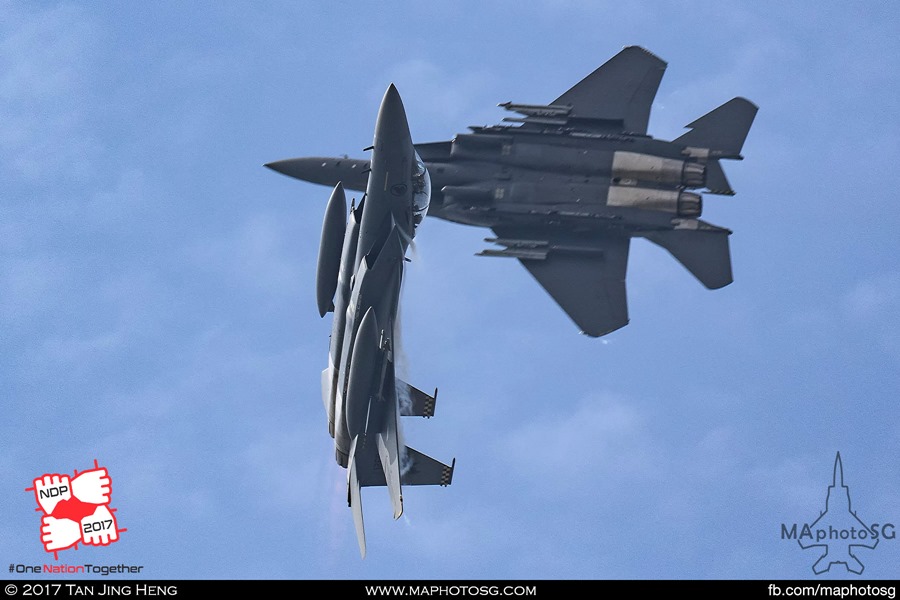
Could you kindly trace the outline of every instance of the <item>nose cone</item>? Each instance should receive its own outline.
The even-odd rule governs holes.
[[[411,139],[405,110],[402,100],[395,86],[391,83],[384,96],[378,114],[375,132],[375,146],[385,143],[390,144],[411,143]]]
[[[315,181],[327,163],[327,159],[315,157],[309,158],[295,158],[276,161],[264,164],[264,166],[284,175],[295,178],[307,181]]]

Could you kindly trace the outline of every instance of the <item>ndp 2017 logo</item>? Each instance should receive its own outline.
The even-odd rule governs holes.
[[[106,468],[100,467],[96,459],[93,468],[79,473],[76,469],[72,477],[66,474],[45,474],[33,480],[33,485],[25,490],[33,493],[39,506],[36,510],[43,513],[40,539],[46,551],[54,554],[54,558],[58,558],[58,551],[76,547],[80,543],[88,545],[105,546],[117,541],[120,533],[127,530],[119,528],[115,514],[116,510],[110,507],[112,488],[112,482]]]

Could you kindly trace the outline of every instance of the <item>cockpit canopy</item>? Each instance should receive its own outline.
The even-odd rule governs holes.
[[[430,176],[426,168],[424,163],[416,152],[412,170],[412,179],[413,193],[412,198],[413,218],[414,226],[418,226],[424,218],[427,212],[430,203],[431,193],[431,183]]]

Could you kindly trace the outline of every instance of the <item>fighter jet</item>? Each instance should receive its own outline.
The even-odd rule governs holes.
[[[397,316],[406,251],[428,209],[431,186],[428,172],[412,143],[403,102],[392,84],[385,94],[378,113],[371,156],[366,168],[369,172],[365,194],[359,204],[351,206],[348,219],[345,191],[338,181],[327,205],[321,236],[316,279],[317,304],[320,316],[334,312],[327,367],[322,374],[322,394],[330,434],[334,438],[336,462],[348,470],[348,503],[352,511],[361,555],[365,559],[366,547],[361,500],[361,486],[387,486],[395,520],[403,514],[402,485],[450,485],[456,460],[448,466],[402,444],[398,416],[433,417],[437,390],[430,396],[397,378],[395,370]]]
[[[667,63],[641,47],[631,46],[623,50],[548,105],[505,103],[498,105],[522,116],[505,118],[506,125],[475,126],[447,141],[420,144],[415,147],[434,179],[435,189],[428,215],[459,223],[490,228],[495,235],[484,240],[499,246],[479,252],[479,256],[511,257],[519,260],[586,335],[600,337],[628,324],[625,278],[631,237],[643,237],[666,249],[706,287],[714,290],[733,282],[727,229],[701,221],[702,193],[734,195],[719,161],[741,159],[742,148],[758,108],[745,98],[734,98],[689,124],[690,131],[672,141],[656,140],[647,134],[650,111]],[[332,185],[341,180],[348,189],[365,190],[371,162],[359,159],[314,157],[282,160],[266,165],[283,174],[311,182]]]

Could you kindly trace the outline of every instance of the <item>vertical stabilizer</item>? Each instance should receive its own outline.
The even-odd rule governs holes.
[[[376,434],[376,442],[379,456],[392,505],[394,518],[398,519],[402,514],[403,509],[402,502],[402,493],[400,473],[401,468],[400,459],[399,438],[397,428],[397,410],[395,401],[394,408],[386,416],[386,423],[385,430]]]
[[[350,456],[350,463],[348,471],[348,503],[351,509],[359,546],[361,557],[365,559],[366,553],[366,543],[362,508],[361,501],[361,491],[360,482],[357,473],[357,469],[356,448],[358,437],[354,437],[351,445]]]
[[[734,98],[686,126],[692,129],[672,142],[689,147],[706,148],[716,151],[724,157],[738,158],[758,110],[757,106],[744,98]]]

